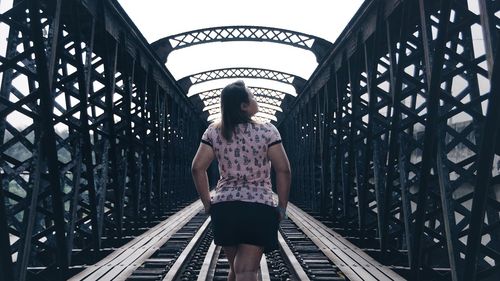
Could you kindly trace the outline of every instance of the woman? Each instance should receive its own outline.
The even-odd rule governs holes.
[[[251,117],[258,112],[258,106],[252,94],[241,80],[226,86],[221,92],[221,107],[222,119],[219,123],[210,125],[204,133],[198,150],[192,162],[192,173],[195,185],[205,208],[205,212],[211,214],[215,245],[221,245],[230,263],[229,281],[256,280],[260,261],[263,253],[278,249],[277,235],[279,222],[285,218],[291,179],[290,166],[277,129],[271,123],[261,124],[252,121]],[[212,199],[210,195],[206,170],[215,157],[218,161],[220,177]],[[277,203],[273,196],[270,175],[271,164],[275,171],[278,197]]]

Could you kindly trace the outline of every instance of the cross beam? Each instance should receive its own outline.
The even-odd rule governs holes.
[[[291,74],[274,70],[255,68],[222,68],[198,73],[179,79],[177,84],[187,92],[192,85],[214,80],[228,78],[255,78],[271,80],[280,82],[294,86],[296,92],[300,92],[306,83],[306,80],[298,76]]]
[[[294,31],[270,27],[256,26],[226,26],[224,27],[216,27],[200,29],[165,37],[154,42],[151,45],[162,61],[166,62],[169,54],[175,50],[201,44],[215,42],[245,41],[270,42],[283,44],[304,49],[313,52],[316,57],[317,63],[321,62],[333,45],[332,43],[324,39],[311,35]]]

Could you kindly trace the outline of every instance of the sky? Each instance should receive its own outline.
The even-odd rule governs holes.
[[[363,0],[287,0],[266,0],[241,1],[237,0],[180,0],[176,1],[158,0],[117,0],[150,44],[163,37],[197,29],[233,25],[243,25],[264,26],[291,30],[323,38],[333,43],[363,2]],[[205,71],[230,67],[253,67],[280,71],[292,74],[308,79],[318,65],[312,52],[283,44],[260,42],[216,42],[198,45],[174,51],[169,55],[166,66],[176,79]],[[291,85],[262,79],[245,79],[247,86],[270,88],[296,95],[295,89]],[[211,89],[220,88],[237,79],[222,79],[195,85],[189,89],[189,95]],[[12,0],[0,0],[0,13],[12,8]],[[9,33],[6,24],[0,24],[0,38],[6,38]],[[5,56],[6,40],[0,40],[0,54]],[[14,122],[19,119],[18,115],[12,114],[8,118]],[[20,90],[27,87],[22,85],[16,85]]]
[[[288,29],[318,36],[333,42],[362,3],[362,0],[310,0],[306,1],[288,0],[265,0],[242,1],[238,0],[216,0],[210,1],[194,0],[167,1],[163,0],[117,0],[139,28],[148,41],[152,42],[162,37],[201,28],[239,24],[240,25],[258,25]]]
[[[165,37],[197,29],[233,25],[242,25],[265,26],[290,30],[312,35],[334,42],[363,2],[362,0],[312,0],[304,1],[291,0],[285,1],[281,0],[267,1],[262,0],[244,1],[217,0],[213,1],[189,0],[175,1],[153,0],[118,0],[149,43]],[[218,42],[198,45],[174,51],[169,56],[166,64],[167,68],[177,80],[195,73],[227,67],[251,67],[275,70],[293,74],[308,80],[318,65],[312,52],[294,47],[276,43],[256,42]],[[260,79],[244,79],[248,86],[271,88],[290,93],[297,94],[291,85]],[[223,87],[234,79],[221,79],[191,86],[189,94],[198,93],[205,90]]]
[[[191,0],[168,1],[164,0],[117,0],[135,23],[148,42],[152,43],[161,38],[197,29],[233,25],[258,25],[292,30],[320,37],[334,43],[363,2],[363,0],[312,0],[304,1],[290,0],[286,1],[280,0],[266,1],[262,0],[244,1],[215,0],[209,1]],[[308,79],[318,65],[314,55],[309,51],[282,44],[259,42],[219,42],[199,45],[174,51],[169,55],[166,67],[176,79],[204,71],[229,67],[251,67],[275,70],[292,74]],[[260,79],[245,79],[247,86],[271,88],[288,93],[297,94],[291,85]],[[191,86],[188,95],[202,92],[210,89],[221,88],[234,79],[222,79]],[[474,42],[474,51],[477,57],[484,54],[484,46],[481,40],[482,32],[477,25],[473,27]],[[6,38],[8,34],[8,26],[0,22],[0,55],[5,56]],[[14,112],[7,117],[10,123],[26,123],[25,118]],[[12,0],[0,0],[0,13],[4,12],[12,6]],[[27,81],[18,79],[12,83],[20,90],[27,89]],[[479,13],[477,0],[467,0],[473,12]],[[489,83],[479,80],[482,94],[488,90]],[[465,85],[459,81],[453,85],[458,90]],[[482,103],[484,111],[487,103]]]
[[[320,37],[333,43],[362,3],[362,0],[315,0],[303,1],[291,0],[287,1],[279,0],[271,1],[267,0],[241,1],[219,0],[212,1],[190,0],[175,1],[155,0],[118,0],[150,44],[161,38],[192,30],[211,27],[234,25],[252,25],[273,27],[296,31]],[[175,51],[168,57],[167,66],[176,79],[196,73],[226,66],[244,65],[250,67],[258,67],[283,71],[300,76],[307,79],[317,66],[314,55],[308,51],[276,43],[250,42],[221,42],[199,45]]]

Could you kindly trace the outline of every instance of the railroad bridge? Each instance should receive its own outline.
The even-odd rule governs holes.
[[[211,241],[210,216],[204,215],[190,175],[190,165],[204,129],[218,117],[220,87],[198,92],[192,90],[196,85],[218,79],[263,79],[288,85],[288,92],[273,87],[251,86],[262,111],[256,117],[263,122],[273,122],[280,131],[291,162],[293,180],[288,219],[280,224],[280,249],[261,259],[260,280],[500,280],[500,144],[498,131],[500,127],[500,0],[366,0],[334,43],[307,33],[268,26],[218,26],[169,35],[150,44],[116,0],[13,0],[0,16],[2,43],[0,58],[0,161],[0,280],[221,280],[227,271],[227,258]],[[165,63],[172,52],[196,45],[232,41],[269,42],[312,52],[318,65],[308,78],[286,71],[237,65],[174,78]],[[218,178],[213,166],[208,170],[212,186]]]

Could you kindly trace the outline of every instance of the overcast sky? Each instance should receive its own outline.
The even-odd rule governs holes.
[[[363,2],[363,0],[266,0],[241,1],[221,0],[208,1],[204,0],[118,0],[149,43],[164,37],[197,29],[233,25],[243,25],[264,26],[285,29],[313,35],[334,42]],[[306,50],[277,43],[253,42],[214,42],[216,43],[203,44],[175,51],[169,55],[166,66],[176,79],[204,71],[230,67],[255,67],[285,72],[308,79],[317,66],[315,55]],[[261,79],[245,79],[247,86],[271,88],[288,93],[296,94],[295,89],[287,84]],[[210,89],[220,88],[236,79],[222,79],[195,85],[189,90],[190,94],[197,93]],[[12,8],[12,0],[0,0],[0,13]],[[0,25],[0,37],[5,38],[9,35],[7,25]],[[8,119],[13,122],[26,119],[15,114],[9,114]],[[5,55],[6,40],[1,40],[0,54]],[[16,85],[19,89],[24,89],[27,85]]]
[[[316,36],[334,42],[363,2],[363,0],[271,0],[236,1],[224,0],[205,1],[201,0],[118,0],[145,37],[151,43],[164,37],[192,30],[212,27],[234,25],[258,25],[292,30]],[[251,42],[216,42],[218,43],[203,44],[175,51],[170,54],[166,66],[176,79],[204,71],[229,67],[252,67],[270,69],[290,73],[308,79],[317,66],[315,56],[309,51],[277,43]],[[256,79],[244,79],[248,86],[272,88],[289,93],[295,93],[294,87],[282,83]],[[190,94],[221,87],[229,83],[228,78],[200,84],[191,87]],[[484,45],[480,39],[482,34],[479,25],[474,25],[473,29],[475,58],[484,54]],[[6,39],[9,27],[3,23],[0,27],[0,47],[0,55],[5,55]],[[0,0],[0,13],[12,7],[12,0]],[[480,86],[482,94],[490,88],[486,78],[480,77]],[[479,13],[477,0],[467,0],[473,13]],[[17,79],[14,84],[20,89],[25,89],[27,84],[24,80]],[[454,86],[454,91],[458,91],[465,86],[459,80]],[[24,120],[13,113],[7,118],[13,120]],[[482,103],[484,110],[486,103]]]
[[[141,31],[148,41],[152,42],[162,37],[196,29],[216,26],[235,25],[259,25],[289,29],[318,36],[333,42],[363,1],[359,0],[310,0],[306,1],[288,0],[260,0],[246,1],[216,0],[212,1],[194,0],[180,0],[176,1],[156,0],[118,0]]]
[[[197,29],[212,27],[234,25],[253,25],[273,27],[291,30],[317,36],[330,41],[334,42],[362,3],[362,0],[311,0],[307,1],[287,0],[266,0],[241,1],[219,0],[214,1],[188,0],[176,1],[154,0],[118,0],[146,38],[151,43],[163,37]],[[167,67],[176,79],[204,71],[227,67],[255,67],[281,71],[297,75],[305,79],[309,77],[317,66],[315,56],[310,52],[302,49],[275,43],[251,42],[227,42],[204,44],[190,47],[172,52],[168,58]],[[192,91],[198,92],[218,85],[222,86],[228,81],[216,81],[193,87]],[[290,86],[274,84],[274,87],[289,92],[294,90]],[[251,85],[260,86],[269,86],[269,82],[253,80]]]

